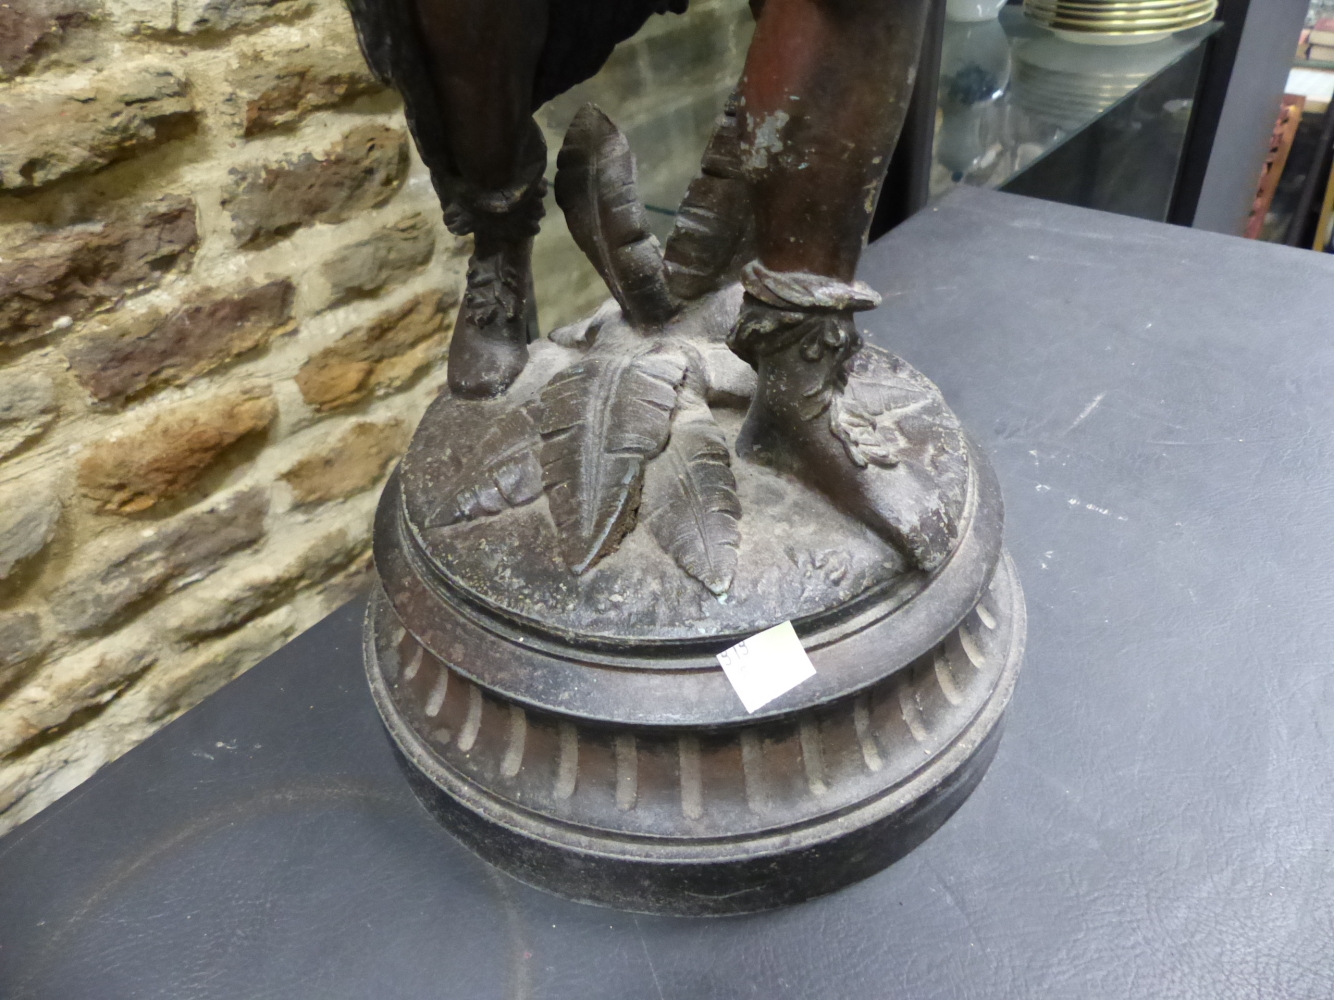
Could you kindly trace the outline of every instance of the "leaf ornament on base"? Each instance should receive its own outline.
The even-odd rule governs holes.
[[[737,567],[741,510],[727,442],[707,406],[700,401],[677,412],[665,452],[646,470],[642,509],[647,526],[663,550],[685,571],[718,597],[728,592]]]
[[[686,357],[663,343],[637,355],[607,354],[589,356],[557,374],[542,390],[532,412],[542,441],[540,453],[543,481],[567,566],[575,573],[582,573],[616,546],[635,525],[646,462],[661,453],[668,442],[678,391],[686,375]]]
[[[590,103],[576,115],[567,132],[559,157],[554,193],[573,238],[598,271],[630,323],[640,329],[661,326],[676,312],[677,306],[667,286],[661,248],[649,229],[647,214],[637,192],[636,164],[627,140],[605,113]]]
[[[531,503],[541,495],[543,487],[542,471],[538,456],[540,441],[535,426],[525,407],[519,407],[504,414],[481,435],[460,462],[457,471],[440,485],[439,503],[423,522],[423,527],[442,527],[500,513],[506,509]]]
[[[744,176],[744,158],[738,102],[734,94],[719,119],[703,156],[700,174],[693,179],[680,206],[664,253],[667,281],[673,293],[685,300],[697,299],[738,279],[742,265],[754,257],[750,187]]]

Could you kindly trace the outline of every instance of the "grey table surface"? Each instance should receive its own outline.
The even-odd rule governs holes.
[[[998,194],[961,189],[867,251],[862,275],[885,294],[885,306],[865,319],[875,338],[932,376],[994,458],[1008,499],[1007,537],[1030,600],[1029,654],[997,760],[976,793],[935,836],[887,872],[831,897],[773,913],[715,921],[640,917],[562,902],[493,872],[431,823],[398,774],[361,676],[358,605],[338,612],[0,841],[0,998],[25,998],[638,998],[1322,998],[1334,995],[1334,322],[1334,258]]]

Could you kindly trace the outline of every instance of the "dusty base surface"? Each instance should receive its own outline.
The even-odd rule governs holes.
[[[527,369],[503,397],[480,401],[441,396],[428,411],[402,464],[403,517],[421,553],[445,587],[494,614],[564,636],[653,641],[744,635],[783,619],[804,623],[863,599],[898,604],[918,593],[927,580],[892,544],[791,474],[737,455],[737,438],[755,386],[755,373],[724,344],[740,298],[735,285],[692,305],[666,329],[647,336],[624,323],[614,306],[532,345]],[[911,405],[954,433],[958,425],[933,384],[894,358],[908,376],[897,383]],[[551,430],[552,387],[574,374],[582,397],[575,431]],[[701,462],[699,452],[681,454],[692,428],[704,428],[721,461]],[[560,501],[575,491],[551,486],[563,463],[576,467],[583,507]],[[730,484],[722,498],[707,493],[719,465]],[[710,560],[727,562],[726,585],[719,586]],[[661,421],[665,452],[651,441],[654,420]],[[692,507],[682,496],[700,480]],[[603,399],[599,410],[584,399]]]

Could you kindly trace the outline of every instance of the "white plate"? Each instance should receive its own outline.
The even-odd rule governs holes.
[[[1093,32],[1067,30],[1056,28],[1050,28],[1058,37],[1074,43],[1097,46],[1126,46],[1153,43],[1171,37],[1173,31],[1164,31],[1139,34],[1105,34]]]

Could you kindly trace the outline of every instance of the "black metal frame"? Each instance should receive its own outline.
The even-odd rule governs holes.
[[[1167,219],[1169,223],[1188,227],[1193,225],[1242,37],[1251,0],[1221,0],[1215,20],[1224,22],[1221,30],[1206,40],[1204,60],[1173,196]]]
[[[916,85],[899,142],[887,171],[885,184],[870,230],[870,240],[876,239],[917,212],[928,203],[945,13],[945,0],[934,0],[926,29]],[[1167,219],[1169,223],[1190,227],[1194,221],[1251,0],[1221,0],[1216,20],[1224,22],[1222,30],[1205,41],[1204,65],[1199,78],[1191,118]]]
[[[874,240],[910,217],[927,204],[930,193],[930,177],[934,143],[936,111],[945,20],[945,0],[933,0],[926,27],[914,89],[898,144],[888,166],[886,178],[869,233],[870,240]]]

